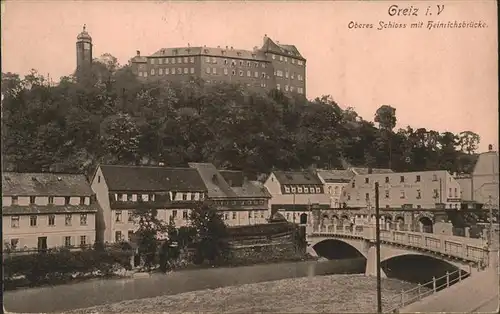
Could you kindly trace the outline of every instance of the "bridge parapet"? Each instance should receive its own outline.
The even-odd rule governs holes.
[[[380,235],[381,243],[403,246],[413,250],[430,252],[441,255],[460,259],[466,261],[476,263],[479,265],[486,266],[488,259],[488,249],[482,239],[477,239],[454,236],[448,236],[436,234],[391,230],[381,230]],[[345,237],[363,239],[374,243],[376,238],[374,226],[344,226],[337,228],[339,226],[332,225],[325,228],[309,229],[308,236],[313,237]]]

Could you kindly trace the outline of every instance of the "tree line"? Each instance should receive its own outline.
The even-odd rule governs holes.
[[[330,169],[342,167],[344,160],[352,164],[370,167],[391,168],[397,171],[410,171],[443,169],[451,172],[470,173],[477,157],[475,153],[480,140],[478,135],[468,130],[457,134],[410,126],[396,130],[396,107],[382,104],[374,114],[373,122],[360,117],[352,107],[342,108],[330,95],[309,100],[300,95],[288,96],[277,90],[268,92],[234,84],[208,84],[197,78],[181,83],[139,81],[128,66],[120,66],[113,57],[105,63],[95,61],[89,71],[82,73],[76,81],[75,74],[64,77],[55,85],[34,70],[24,77],[11,73],[2,73],[2,136],[3,170],[26,171],[58,171],[91,173],[98,163],[139,164],[157,164],[161,162],[169,166],[184,166],[189,162],[211,162],[220,168],[242,170],[252,177],[275,170],[296,170],[314,167]]]

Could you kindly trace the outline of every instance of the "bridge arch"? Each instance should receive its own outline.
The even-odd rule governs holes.
[[[318,256],[323,257],[329,259],[341,259],[358,258],[362,257],[367,258],[363,242],[359,241],[351,241],[343,239],[328,238],[322,239],[315,243],[311,243],[311,248]]]
[[[418,218],[418,221],[420,228],[421,231],[427,233],[433,233],[433,223],[432,219],[426,216],[420,216],[422,217]]]

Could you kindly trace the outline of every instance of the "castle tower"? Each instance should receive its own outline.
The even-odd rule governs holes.
[[[84,25],[81,33],[77,37],[76,47],[77,57],[77,72],[80,72],[90,68],[92,61],[92,39],[86,30],[86,25]]]

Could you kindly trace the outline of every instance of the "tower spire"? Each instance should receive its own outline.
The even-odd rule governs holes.
[[[83,30],[85,33],[86,29],[86,24],[84,24],[83,26]]]

